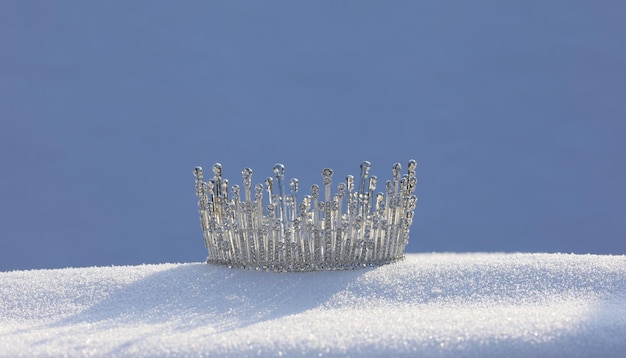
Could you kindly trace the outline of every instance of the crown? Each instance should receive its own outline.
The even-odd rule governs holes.
[[[299,186],[298,179],[291,179],[286,190],[284,164],[274,165],[274,178],[268,177],[263,184],[258,184],[252,189],[252,169],[245,167],[242,171],[244,195],[242,199],[239,185],[229,186],[228,180],[222,177],[222,165],[216,162],[213,167],[214,178],[205,182],[202,167],[196,167],[194,171],[200,218],[205,244],[209,254],[207,262],[237,267],[281,272],[292,271],[340,270],[375,266],[393,262],[403,258],[417,200],[413,193],[417,180],[415,175],[416,161],[411,159],[408,164],[407,174],[401,175],[401,166],[398,162],[392,166],[393,178],[386,182],[385,192],[374,194],[377,182],[377,176],[369,176],[371,163],[367,161],[362,162],[358,187],[355,191],[355,178],[350,174],[345,181],[338,184],[336,194],[331,194],[333,170],[328,168],[322,169],[323,195],[320,199],[320,186],[312,184],[310,195],[305,195],[299,203],[297,197]]]

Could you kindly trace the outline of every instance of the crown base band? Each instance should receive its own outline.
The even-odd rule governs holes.
[[[382,260],[369,260],[366,262],[333,262],[329,263],[325,262],[316,264],[306,264],[296,263],[288,265],[284,263],[262,264],[257,264],[246,262],[236,262],[213,259],[209,257],[206,261],[207,264],[226,266],[229,268],[234,268],[248,270],[283,273],[281,272],[303,272],[326,271],[338,271],[355,270],[367,268],[372,268],[398,262],[404,260],[405,256],[401,256]]]

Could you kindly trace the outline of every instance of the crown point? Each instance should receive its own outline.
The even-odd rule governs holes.
[[[320,189],[319,185],[315,184],[314,183],[311,187],[311,195],[313,198],[317,198],[319,195],[319,189]]]
[[[255,186],[255,198],[257,201],[261,199],[263,194],[262,193],[264,188],[263,184],[260,184],[260,183]]]
[[[417,161],[413,159],[411,159],[408,163],[408,169],[411,170],[415,170],[417,166]]]
[[[293,194],[297,193],[299,185],[299,182],[297,178],[294,178],[290,180],[290,188]]]
[[[417,182],[417,178],[415,176],[411,176],[409,179],[408,186],[409,194],[411,194],[414,190],[416,186]]]
[[[276,175],[283,175],[285,170],[285,168],[283,164],[281,163],[276,163],[273,169]]]
[[[326,186],[330,185],[332,181],[333,171],[333,170],[329,168],[326,168],[322,170],[323,184]]]
[[[401,165],[400,163],[395,163],[392,168],[394,181],[396,181],[396,182],[400,179],[402,166]]]
[[[250,179],[252,175],[253,172],[251,168],[245,167],[247,168],[243,168],[241,172],[243,179]]]
[[[359,195],[362,195],[365,189],[365,183],[366,179],[369,174],[369,171],[371,167],[371,163],[368,161],[363,161],[360,166],[361,170],[360,183],[359,191],[361,194]]]
[[[377,182],[377,178],[376,176],[372,176],[370,177],[369,186],[369,190],[371,191],[375,190]]]
[[[203,174],[203,170],[202,167],[198,166],[197,165],[194,169],[194,176],[199,179],[202,178]]]
[[[337,185],[338,197],[342,199],[345,194],[346,186],[346,184],[342,182]]]
[[[348,192],[352,192],[354,188],[354,176],[350,175],[349,174],[346,178],[346,180],[347,188]]]
[[[235,184],[231,187],[232,195],[233,193],[233,198],[238,199],[239,199],[240,195],[240,189],[239,185]]]
[[[267,177],[265,181],[266,187],[268,191],[270,194],[270,198],[271,200],[271,195],[273,195],[273,180],[271,177]]]

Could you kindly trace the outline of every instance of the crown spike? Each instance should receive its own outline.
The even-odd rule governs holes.
[[[366,212],[367,214],[371,214],[371,212],[373,209],[372,203],[373,199],[373,193],[376,188],[377,181],[377,177],[372,175],[369,179],[369,183],[367,197],[367,203]]]
[[[408,162],[408,176],[410,177],[414,177],[415,175],[417,164],[416,160],[413,159]]]
[[[323,182],[325,189],[325,201],[328,202],[330,201],[330,186],[332,182],[333,170],[329,168],[325,168],[322,172]]]
[[[252,201],[251,197],[252,175],[253,172],[251,168],[244,168],[241,173],[242,175],[244,185],[245,193],[245,200],[246,202],[250,202]]]
[[[290,194],[286,196],[287,217],[287,221],[291,222],[297,218],[297,197],[296,195],[299,188],[299,182],[297,178],[292,178],[289,182]]]
[[[195,182],[196,189],[196,193],[199,197],[201,191],[203,180],[203,171],[202,167],[198,166],[197,165],[194,169],[194,175],[196,179]]]
[[[366,215],[366,210],[367,202],[366,181],[372,164],[368,161],[363,161],[360,166],[361,170],[360,181],[360,187],[358,195],[359,209],[359,215]]]
[[[221,184],[221,189],[222,201],[227,204],[229,195],[228,196],[229,183],[228,179],[222,179]]]
[[[285,209],[284,194],[285,193],[284,186],[284,165],[278,162],[274,167],[274,171],[276,180],[277,180],[279,208],[279,219],[282,221],[286,220],[285,213]]]
[[[265,181],[266,187],[267,193],[268,191],[268,196],[269,204],[273,204],[275,200],[276,196],[273,187],[273,180],[271,177],[267,177]]]
[[[219,163],[215,163],[213,166],[214,177],[213,180],[215,184],[215,196],[221,199],[222,195],[221,194],[222,187],[221,183],[222,177],[222,165]]]

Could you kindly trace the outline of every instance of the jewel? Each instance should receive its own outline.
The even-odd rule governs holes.
[[[313,184],[311,187],[311,196],[316,199],[317,198],[319,197],[319,191],[320,187],[316,184]]]
[[[332,181],[333,170],[329,168],[325,168],[322,172],[323,180],[324,185],[329,185]]]
[[[294,178],[290,180],[290,187],[292,194],[296,194],[298,190],[298,186],[299,182],[298,179]]]

